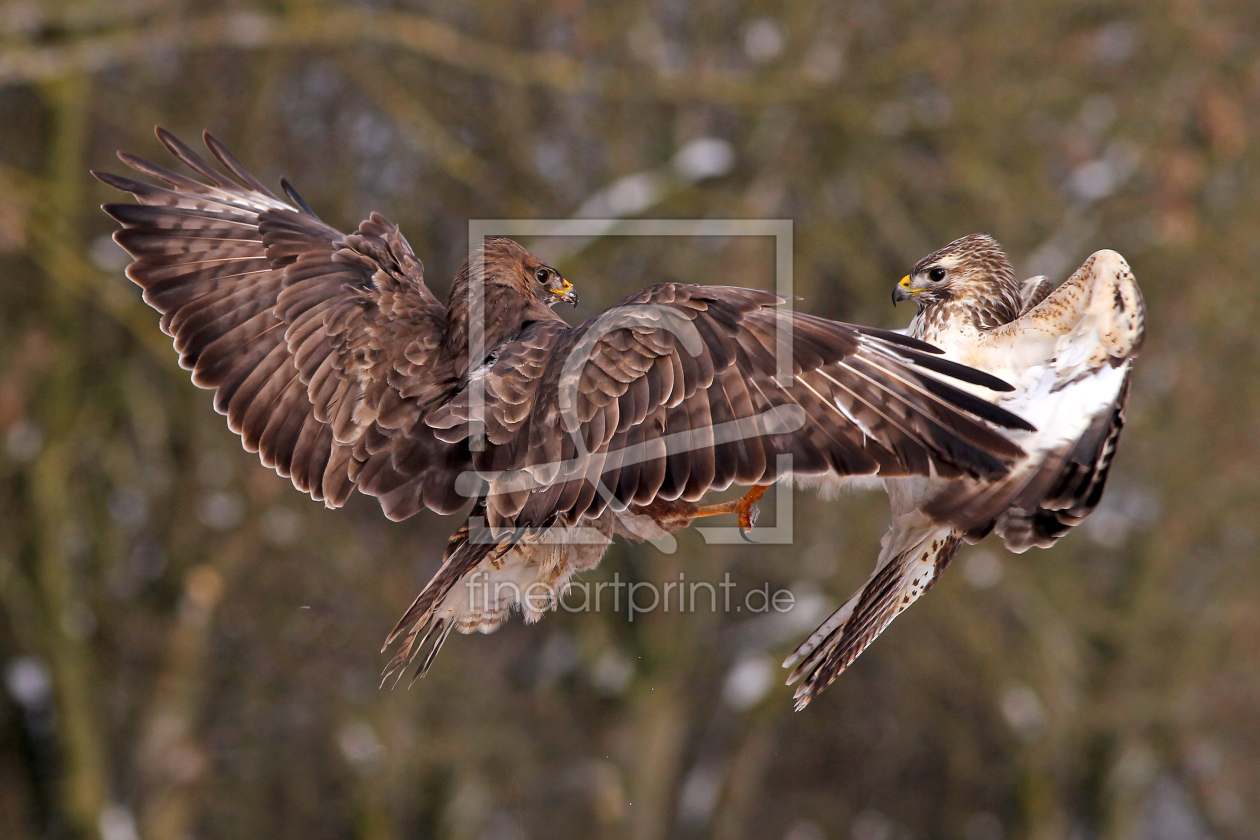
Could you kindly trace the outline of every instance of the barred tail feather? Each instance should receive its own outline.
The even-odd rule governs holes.
[[[470,527],[466,522],[450,539],[442,566],[413,602],[388,636],[382,651],[401,639],[400,646],[383,671],[382,684],[394,673],[400,674],[431,643],[412,679],[424,677],[456,623],[455,616],[446,614],[441,607],[456,584],[486,559],[500,556],[511,547],[518,535],[509,532],[492,541],[481,542],[470,539]]]
[[[812,634],[784,663],[783,667],[792,669],[787,681],[789,685],[802,681],[794,696],[796,710],[801,710],[851,664],[900,613],[929,589],[954,556],[962,540],[950,526],[932,523],[920,514],[913,513],[897,518],[885,539],[876,570],[864,585]]]

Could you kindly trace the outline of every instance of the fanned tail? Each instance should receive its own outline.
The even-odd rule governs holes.
[[[794,696],[796,710],[801,710],[851,664],[900,613],[929,589],[954,556],[962,540],[950,526],[933,523],[917,512],[895,518],[892,529],[885,537],[877,568],[870,578],[784,662],[783,667],[792,669],[787,681],[789,685],[803,679]]]
[[[402,642],[382,674],[382,687],[391,675],[398,674],[395,684],[410,663],[428,647],[413,676],[412,681],[426,675],[436,656],[455,625],[455,617],[441,614],[442,604],[457,582],[474,569],[484,560],[500,556],[510,549],[518,535],[510,531],[489,541],[470,540],[470,528],[467,522],[451,536],[444,558],[443,565],[412,603],[386,639],[382,652],[402,637]]]

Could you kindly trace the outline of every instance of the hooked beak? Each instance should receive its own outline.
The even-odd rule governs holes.
[[[548,288],[548,291],[555,296],[556,300],[566,302],[572,306],[576,306],[578,302],[578,297],[574,286],[567,280],[562,279],[559,285],[555,288]]]
[[[912,299],[913,294],[910,285],[910,276],[907,275],[895,286],[892,292],[892,302],[895,307],[901,301]]]

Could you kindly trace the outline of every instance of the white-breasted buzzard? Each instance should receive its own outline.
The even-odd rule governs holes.
[[[1145,314],[1143,299],[1127,262],[1110,249],[1096,252],[1057,290],[1042,276],[1018,283],[1006,255],[992,238],[979,234],[964,237],[921,260],[893,291],[894,300],[913,300],[919,307],[908,334],[941,348],[949,359],[987,372],[1013,384],[1014,390],[994,395],[996,402],[1033,422],[1036,431],[1013,431],[1010,437],[1028,453],[1006,475],[995,478],[889,478],[884,481],[892,505],[892,522],[871,578],[788,658],[789,684],[803,679],[794,696],[799,710],[841,673],[905,609],[932,585],[962,545],[995,533],[1014,553],[1051,545],[1092,512],[1100,502],[1124,421],[1131,370],[1144,338]]]

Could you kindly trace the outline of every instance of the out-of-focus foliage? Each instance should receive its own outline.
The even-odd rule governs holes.
[[[193,838],[854,838],[1243,838],[1260,836],[1260,626],[1257,266],[1260,262],[1260,7],[1249,0],[1132,2],[616,2],[590,8],[571,2],[12,0],[0,6],[0,545],[0,837]],[[160,160],[155,122],[192,139],[207,126],[267,182],[286,174],[325,218],[346,230],[375,208],[402,225],[440,294],[467,249],[468,219],[563,218],[584,212],[667,218],[786,218],[794,220],[794,285],[806,311],[863,323],[901,327],[909,314],[887,306],[889,288],[920,255],[968,231],[993,232],[1025,272],[1063,276],[1097,246],[1124,252],[1145,290],[1152,319],[1121,451],[1103,508],[1053,550],[1012,557],[987,544],[966,551],[937,587],[805,713],[793,714],[774,663],[869,571],[884,519],[882,498],[796,499],[793,546],[709,546],[689,532],[674,555],[619,544],[591,579],[721,579],[793,589],[798,608],[780,619],[736,613],[557,614],[484,637],[452,638],[429,677],[409,690],[377,690],[380,640],[434,568],[455,521],[427,515],[392,525],[362,496],[340,511],[324,511],[245,453],[185,373],[131,284],[98,203],[117,198],[86,175],[122,147]],[[764,241],[606,237],[557,260],[584,295],[579,317],[660,279],[769,287],[774,263]]]

